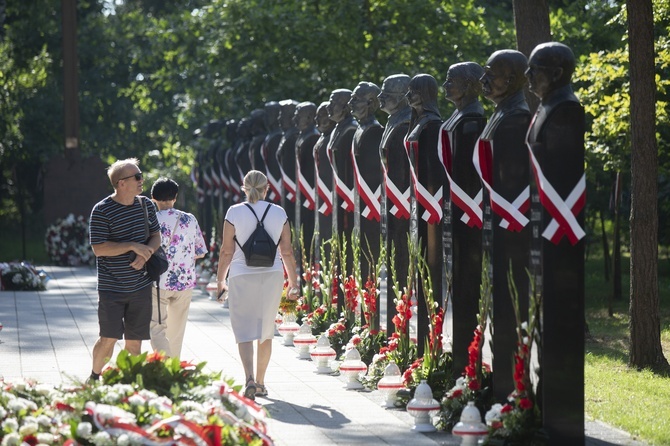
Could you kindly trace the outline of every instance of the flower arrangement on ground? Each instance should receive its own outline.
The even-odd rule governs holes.
[[[66,218],[57,220],[47,228],[45,235],[45,247],[50,260],[56,265],[65,266],[92,265],[95,261],[95,256],[89,242],[89,231],[87,218],[80,216],[75,217],[71,212]]]
[[[433,392],[434,398],[439,399],[443,396],[447,389],[453,385],[452,370],[452,358],[451,353],[444,350],[442,333],[444,314],[443,308],[434,300],[432,284],[428,264],[418,247],[410,243],[410,252],[411,258],[416,264],[429,320],[429,335],[426,339],[422,357],[414,361],[403,373],[405,383],[412,392],[424,379]]]
[[[47,277],[45,273],[37,271],[29,262],[11,262],[9,263],[0,263],[0,290],[15,291],[41,291],[46,290],[46,283]]]
[[[450,431],[460,421],[461,413],[470,401],[474,402],[480,413],[484,413],[491,403],[491,371],[490,366],[482,361],[482,350],[485,340],[485,333],[491,305],[492,289],[488,268],[489,262],[485,255],[482,264],[478,320],[478,324],[474,331],[473,339],[468,348],[468,364],[454,386],[445,394],[441,402],[440,420],[439,425],[442,430]]]
[[[331,325],[336,322],[339,318],[337,307],[337,297],[339,286],[338,271],[336,259],[339,257],[339,240],[335,237],[322,243],[320,249],[321,266],[315,269],[319,275],[310,277],[313,281],[312,287],[316,288],[315,280],[318,285],[318,291],[315,293],[311,311],[307,315],[302,318],[303,323],[307,323],[311,326],[313,335],[318,336],[327,331]]]
[[[203,364],[193,365],[155,355],[144,354],[134,357],[125,354],[115,367],[104,372],[102,384],[90,386],[55,387],[29,382],[11,383],[2,381],[0,391],[0,438],[2,445],[45,444],[73,446],[90,445],[198,444],[207,446],[230,445],[272,445],[272,440],[267,436],[263,408],[237,393],[240,387],[219,379],[217,374],[208,375],[202,372]],[[160,391],[150,388],[148,382],[159,385]],[[159,376],[148,380],[153,373]]]
[[[506,404],[496,404],[487,412],[485,417],[490,429],[485,444],[526,445],[544,445],[546,438],[546,433],[542,428],[541,415],[531,381],[530,364],[532,347],[539,333],[539,321],[538,312],[541,305],[541,298],[535,291],[534,281],[530,280],[530,304],[528,322],[522,321],[519,308],[519,295],[513,280],[511,265],[508,271],[508,282],[517,324],[517,350],[514,356],[514,389],[509,396]]]
[[[384,375],[384,370],[390,361],[394,361],[402,372],[407,369],[417,358],[417,348],[410,335],[410,321],[412,316],[411,303],[412,290],[411,286],[401,291],[395,268],[395,247],[391,245],[391,252],[389,268],[390,278],[393,284],[392,289],[395,295],[394,302],[396,306],[396,313],[393,317],[394,331],[387,340],[387,345],[381,348],[377,354],[373,356],[372,362],[368,368],[368,373],[361,380],[365,387],[372,390],[376,389],[379,381]],[[412,284],[413,268],[410,262],[408,273],[408,284]]]

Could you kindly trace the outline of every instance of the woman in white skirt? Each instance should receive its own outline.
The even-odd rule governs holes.
[[[264,381],[271,354],[275,327],[275,319],[279,306],[284,280],[284,268],[287,274],[290,299],[297,299],[299,292],[296,270],[296,264],[291,243],[291,232],[286,213],[282,207],[264,201],[268,190],[268,182],[266,176],[259,171],[252,170],[245,174],[243,188],[248,204],[254,209],[253,213],[244,202],[233,206],[227,210],[223,227],[223,240],[219,258],[217,277],[217,289],[219,297],[227,288],[231,324],[237,344],[246,379],[244,395],[252,400],[257,396],[268,396]],[[269,206],[268,212],[263,221],[266,231],[278,245],[277,253],[273,266],[267,267],[255,267],[247,266],[244,252],[240,248],[257,228],[257,219],[254,212],[260,219]],[[254,375],[254,348],[253,341],[257,341],[257,371]],[[227,276],[228,280],[227,286],[225,280]]]

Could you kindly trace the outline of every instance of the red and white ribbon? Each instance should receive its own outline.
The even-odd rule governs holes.
[[[279,165],[282,177],[282,182],[283,186],[286,191],[286,198],[292,202],[295,202],[296,196],[296,185],[294,181],[288,176],[284,170],[280,162]]]
[[[328,147],[328,155],[329,160],[333,173],[333,177],[336,191],[342,200],[341,206],[345,211],[349,212],[353,212],[355,208],[354,203],[354,194],[353,190],[349,188],[337,173],[337,169],[335,164],[333,152],[332,147]]]
[[[326,216],[330,215],[332,211],[332,193],[328,186],[324,182],[321,178],[317,176],[317,190],[318,194],[321,199],[322,203],[319,209],[320,213]]]
[[[586,201],[586,189],[585,174],[583,174],[568,196],[565,201],[561,197],[544,175],[530,145],[528,145],[531,163],[538,188],[540,202],[552,217],[551,221],[545,230],[543,231],[542,236],[555,244],[559,243],[563,236],[566,236],[571,244],[574,245],[585,236],[585,232],[577,220],[576,217],[583,208]]]
[[[500,223],[502,227],[511,231],[518,232],[522,230],[529,222],[528,218],[524,215],[528,208],[530,199],[528,186],[525,188],[518,197],[514,200],[515,204],[512,204],[494,190],[492,184],[492,180],[493,176],[492,169],[493,146],[491,140],[484,140],[480,138],[476,143],[473,155],[473,162],[476,170],[481,178],[482,182],[489,192],[492,210],[504,220]]]
[[[226,199],[230,198],[231,194],[230,188],[231,189],[230,181],[223,171],[223,168],[221,164],[219,164],[219,177],[224,191],[223,195]]]
[[[403,192],[401,192],[397,185],[389,178],[386,166],[382,162],[382,166],[387,197],[393,204],[389,211],[394,216],[399,219],[410,219],[410,200],[411,188],[409,187]]]
[[[451,135],[446,129],[448,122],[444,122],[440,130],[438,142],[438,156],[444,168],[450,187],[450,193],[451,201],[460,209],[465,213],[461,216],[461,220],[470,227],[475,226],[480,229],[482,228],[482,211],[481,207],[482,201],[482,191],[480,190],[473,200],[453,179],[450,174],[452,170],[452,144]]]
[[[298,183],[303,196],[305,197],[305,201],[303,201],[303,206],[310,210],[315,210],[315,191],[313,187],[309,183],[300,170],[299,172]]]
[[[354,177],[358,192],[365,205],[365,209],[361,213],[362,217],[372,220],[380,221],[380,217],[381,207],[380,203],[381,193],[381,189],[379,186],[374,193],[361,174],[357,162],[354,150],[354,144],[352,143],[351,155],[352,161],[352,165],[354,169]]]
[[[266,167],[266,176],[268,180],[269,190],[268,199],[272,201],[276,201],[281,194],[281,185],[278,179],[275,178],[270,171],[268,157],[267,141],[264,141],[261,146],[261,155],[263,160]]]
[[[411,153],[413,152],[415,156],[418,156],[418,141],[409,141],[405,138],[405,145],[406,151],[410,165],[410,172],[417,200],[425,210],[421,216],[421,218],[430,224],[439,224],[443,215],[442,209],[443,191],[442,185],[435,194],[431,194],[418,179],[412,161]]]

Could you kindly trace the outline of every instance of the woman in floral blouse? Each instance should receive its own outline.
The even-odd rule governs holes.
[[[152,289],[154,302],[151,325],[151,344],[154,351],[164,351],[167,356],[180,358],[180,356],[193,289],[196,285],[195,260],[204,257],[207,252],[206,244],[196,218],[191,214],[174,208],[179,186],[175,181],[167,178],[159,178],[152,186],[151,195],[158,209],[157,216],[160,226],[161,244],[167,255],[169,263],[168,269],[161,277],[159,282],[160,292],[159,306],[157,288]]]

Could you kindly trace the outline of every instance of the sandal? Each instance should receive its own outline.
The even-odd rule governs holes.
[[[267,388],[262,384],[256,384],[256,392],[255,394],[256,396],[267,397],[268,393]]]
[[[257,393],[257,389],[256,385],[252,379],[249,379],[244,389],[243,393],[245,397],[249,399],[254,400]]]

